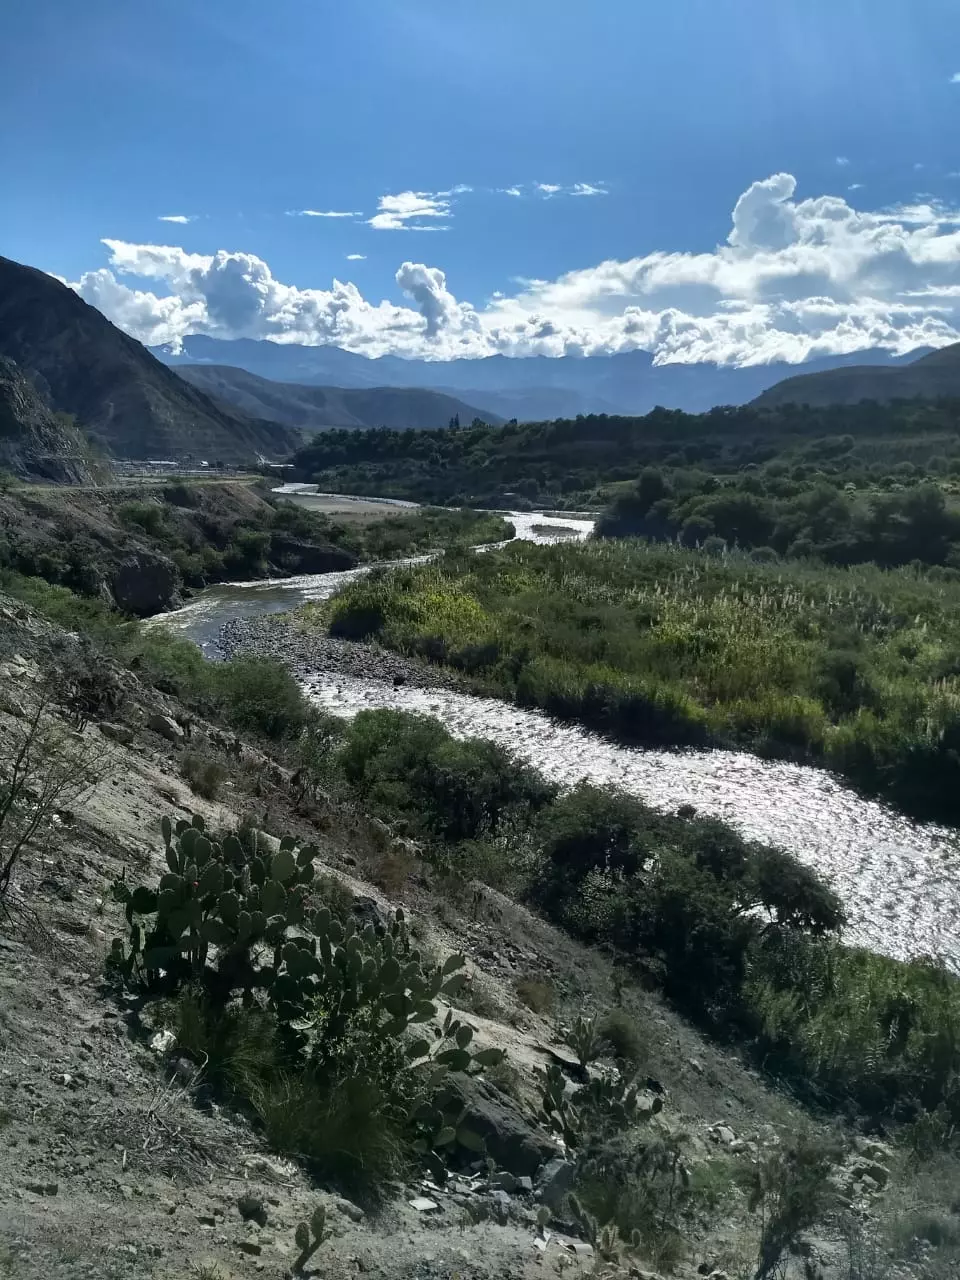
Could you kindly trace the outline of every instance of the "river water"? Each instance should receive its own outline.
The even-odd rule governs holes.
[[[584,780],[614,784],[664,811],[691,803],[700,813],[723,819],[749,837],[780,846],[820,871],[839,892],[850,918],[845,940],[903,959],[921,955],[938,955],[960,973],[960,839],[954,830],[911,821],[883,805],[861,798],[821,769],[760,760],[748,754],[728,751],[668,751],[622,747],[577,726],[556,723],[541,713],[447,689],[427,689],[317,671],[306,680],[305,691],[318,706],[347,718],[364,709],[387,708],[421,712],[439,719],[456,736],[480,736],[496,741],[563,786]],[[368,566],[342,573],[214,587],[199,594],[181,609],[153,620],[197,642],[209,656],[216,656],[219,630],[228,619],[293,609],[306,601],[328,599],[345,583],[368,571]],[[592,521],[512,512],[518,537],[540,542],[588,535]]]

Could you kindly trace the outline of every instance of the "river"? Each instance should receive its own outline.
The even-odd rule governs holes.
[[[481,736],[498,742],[563,786],[582,780],[614,784],[664,811],[690,803],[701,813],[723,819],[749,837],[780,846],[817,869],[835,886],[849,914],[846,940],[901,959],[936,954],[960,973],[960,839],[955,831],[932,824],[915,823],[876,801],[865,800],[821,769],[763,760],[745,753],[725,751],[670,751],[622,747],[577,726],[556,723],[541,713],[447,689],[423,689],[364,678],[318,672],[307,678],[304,689],[316,704],[338,715],[351,716],[364,709],[382,707],[421,712],[439,719],[457,736]],[[153,620],[197,642],[209,656],[216,656],[219,631],[229,619],[289,610],[307,601],[327,599],[347,582],[368,571],[368,565],[348,572],[208,588],[178,610]],[[593,525],[590,520],[510,512],[518,537],[543,543],[561,537],[585,538]]]

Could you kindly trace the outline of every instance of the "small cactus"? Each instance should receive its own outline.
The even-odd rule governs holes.
[[[306,1264],[328,1236],[325,1230],[325,1208],[320,1204],[314,1211],[309,1224],[305,1222],[298,1223],[295,1233],[295,1241],[300,1252],[293,1265],[293,1274],[301,1274]]]

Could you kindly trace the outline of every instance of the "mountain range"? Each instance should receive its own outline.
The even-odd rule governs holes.
[[[439,362],[385,356],[373,359],[332,346],[315,347],[245,339],[223,340],[200,335],[185,338],[180,349],[154,348],[154,354],[175,367],[232,366],[276,382],[343,388],[417,387],[431,389],[463,399],[488,419],[544,420],[586,413],[642,414],[659,405],[699,413],[719,404],[745,404],[802,368],[808,374],[854,365],[894,369],[904,366],[930,350],[924,347],[899,358],[882,349],[871,349],[843,356],[824,357],[799,366],[783,362],[739,368],[712,364],[656,364],[650,352],[634,351],[605,356],[515,358],[500,356]]]
[[[306,431],[315,431],[330,427],[358,429],[381,426],[396,429],[435,429],[447,427],[453,418],[466,425],[481,415],[489,425],[498,425],[503,419],[487,410],[481,410],[445,393],[416,387],[370,387],[348,388],[308,385],[274,381],[237,367],[197,364],[177,366],[177,373],[187,381],[230,409]]]

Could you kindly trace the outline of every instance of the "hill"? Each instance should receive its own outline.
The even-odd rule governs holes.
[[[373,359],[331,346],[306,346],[245,339],[221,340],[199,335],[186,337],[179,349],[154,348],[157,357],[175,366],[230,365],[278,382],[351,388],[416,387],[443,391],[478,407],[482,416],[534,421],[592,413],[639,414],[661,406],[699,413],[719,404],[744,404],[798,369],[784,362],[740,368],[709,363],[685,364],[657,364],[649,351],[630,351],[611,355],[513,358],[501,355],[445,361],[429,361],[386,356]],[[849,355],[824,357],[801,366],[808,373],[851,365],[896,367],[916,354],[898,359],[883,349],[870,349]]]
[[[59,281],[41,271],[0,257],[0,354],[15,362],[52,409],[67,413],[109,453],[122,458],[201,458],[245,461],[263,453],[273,457],[287,454],[298,442],[297,434],[272,422],[258,422],[224,410],[182,379]]]
[[[62,483],[81,483],[93,479],[89,444],[69,419],[54,414],[44,404],[33,387],[13,362],[0,357],[0,470],[6,471],[21,479],[46,480]]]
[[[176,371],[184,379],[216,400],[246,414],[309,431],[331,428],[355,428],[385,427],[402,430],[414,428],[431,429],[446,427],[454,417],[465,425],[480,417],[489,422],[500,422],[499,417],[439,391],[396,387],[350,388],[293,384],[264,378],[240,368],[212,365],[179,366]]]
[[[898,400],[954,398],[960,396],[960,343],[951,345],[895,367],[880,367],[857,365],[787,378],[762,393],[754,402],[757,406],[774,408],[787,404],[807,405],[813,407],[856,404],[862,401],[888,402]]]

